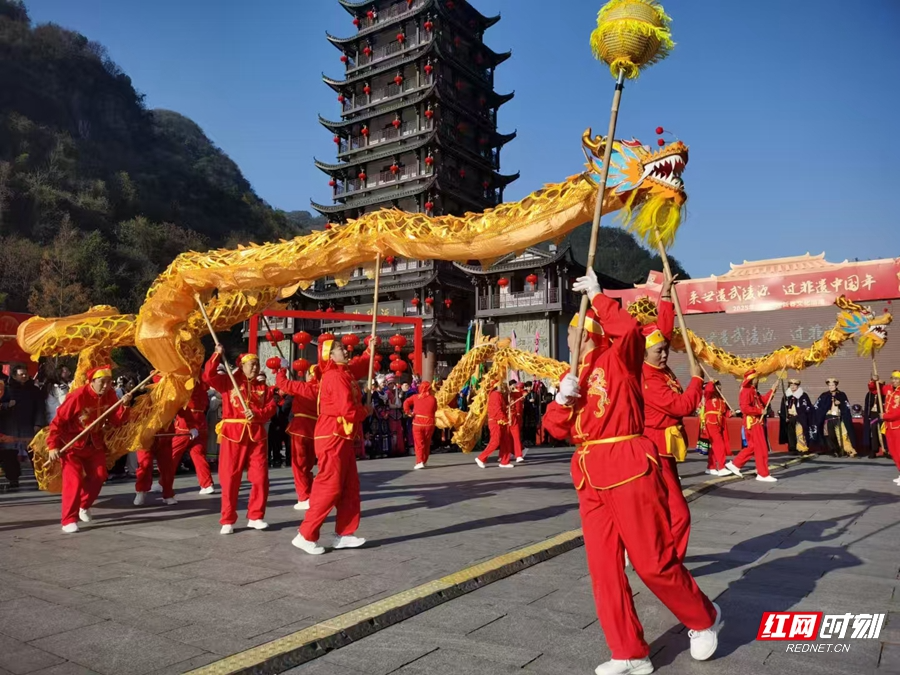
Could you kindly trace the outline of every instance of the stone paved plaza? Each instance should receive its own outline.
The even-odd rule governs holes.
[[[229,538],[218,534],[218,499],[198,496],[192,475],[177,479],[178,506],[132,507],[132,484],[107,484],[95,509],[96,521],[71,537],[60,533],[58,498],[30,490],[0,496],[0,673],[43,675],[181,673],[295,632],[313,624],[482,561],[578,527],[577,501],[568,476],[569,449],[536,450],[514,471],[479,470],[470,455],[436,454],[427,470],[413,472],[411,457],[360,462],[363,491],[362,535],[370,540],[366,548],[310,557],[289,546],[297,522],[289,470],[273,470],[267,532],[239,529]],[[900,490],[891,481],[896,475],[889,460],[836,460],[822,458],[778,471],[779,483],[767,484],[750,480],[726,482],[692,502],[693,526],[688,561],[703,589],[721,605],[727,621],[716,660],[701,665],[690,661],[685,631],[630,571],[636,602],[660,673],[837,673],[900,672],[900,620],[895,620],[900,550],[897,525]],[[586,674],[609,656],[597,622],[581,547],[432,609],[290,671],[299,675],[493,673]],[[879,640],[847,640],[851,651],[839,654],[786,654],[783,643],[755,641],[762,611],[792,610],[890,614]],[[705,460],[694,455],[681,469],[686,487],[704,481]]]

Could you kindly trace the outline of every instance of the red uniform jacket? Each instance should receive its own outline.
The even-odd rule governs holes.
[[[488,401],[488,424],[509,425],[509,411],[507,405],[507,397],[500,391],[496,389],[489,394]]]
[[[900,430],[900,389],[896,389],[891,385],[885,385],[883,389],[883,413],[882,418],[885,425],[885,430]]]
[[[315,428],[315,438],[327,438],[335,436],[352,441],[369,411],[362,404],[362,394],[357,382],[358,379],[367,377],[368,367],[368,357],[361,357],[346,365],[339,365],[332,361],[326,362],[322,367],[322,374],[319,388],[318,409],[318,418]]]
[[[752,427],[761,423],[761,416],[766,406],[774,393],[773,389],[766,394],[761,396],[751,382],[742,383],[739,400],[739,407],[745,418],[745,426],[748,430]]]
[[[191,393],[191,397],[187,405],[181,410],[177,414],[174,420],[174,427],[176,431],[181,432],[197,429],[201,433],[207,431],[208,427],[206,415],[209,405],[209,399],[205,382],[196,383]]]
[[[57,412],[49,427],[47,446],[49,450],[60,450],[80,433],[118,400],[115,391],[109,387],[101,398],[96,394],[89,383],[70,392]],[[105,451],[104,429],[108,426],[119,426],[128,419],[129,409],[122,405],[69,449],[74,455],[87,456],[98,450]]]
[[[704,402],[704,417],[703,422],[705,426],[726,429],[726,418],[730,416],[730,412],[721,397],[716,396],[714,397],[707,397]]]
[[[510,404],[510,424],[513,426],[521,426],[523,419],[525,395],[523,391],[516,389],[511,391],[509,396]]]
[[[686,444],[682,422],[682,418],[691,414],[697,409],[702,395],[702,378],[693,377],[685,392],[669,367],[659,368],[644,362],[643,367],[643,379],[645,423],[644,435],[652,440],[661,456],[672,456],[672,448],[681,441]]]
[[[319,390],[319,382],[315,380],[308,381],[288,380],[286,370],[282,369],[276,373],[276,385],[282,392],[293,397],[292,402],[292,418],[287,429],[288,434],[308,438],[314,438],[317,419],[318,419],[317,410]]]
[[[230,379],[226,373],[217,373],[217,368],[222,361],[219,354],[214,353],[205,366],[203,378],[213,388],[222,394],[222,419],[216,430],[221,437],[236,443],[244,441],[258,442],[267,439],[265,424],[275,415],[276,407],[272,388],[261,382],[248,382],[243,372],[239,369],[234,375],[235,381],[254,417],[251,422],[246,419],[240,400],[234,391]]]
[[[435,415],[437,408],[437,404],[436,397],[430,394],[430,385],[423,391],[421,388],[419,393],[411,396],[405,400],[403,405],[404,413],[414,415],[412,426],[418,426],[433,427],[435,424]],[[424,387],[429,383],[422,383],[419,387]]]
[[[608,350],[595,347],[581,355],[579,370],[580,397],[571,408],[554,402],[549,403],[541,424],[557,439],[571,438],[579,447],[578,472],[573,465],[573,477],[577,489],[581,489],[586,483],[596,489],[608,489],[635,479],[647,473],[651,462],[659,462],[653,443],[642,437],[644,426],[643,400],[640,381],[644,352],[644,339],[638,322],[609,297],[599,293],[591,304],[607,336],[614,339]]]

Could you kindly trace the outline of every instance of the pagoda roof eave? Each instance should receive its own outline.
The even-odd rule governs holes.
[[[424,339],[436,337],[464,342],[467,336],[467,330],[460,329],[456,331],[437,320],[433,320],[431,326],[424,330],[422,335]]]
[[[343,287],[328,291],[318,292],[308,290],[302,291],[303,295],[314,300],[330,300],[361,293],[374,288],[374,282],[367,279],[361,283],[351,285],[352,281]],[[433,271],[428,277],[419,279],[392,283],[382,278],[379,285],[379,294],[417,289],[434,282],[438,276],[438,271]]]
[[[328,39],[334,44],[344,44],[351,43],[355,41],[384,29],[394,23],[407,20],[416,15],[429,8],[434,4],[434,0],[425,0],[421,6],[406,11],[382,21],[380,21],[374,25],[359,31],[351,37],[343,38],[328,35]],[[353,14],[355,9],[359,9],[365,6],[374,3],[370,2],[349,3],[349,8],[341,0],[341,4],[349,12]]]
[[[349,13],[352,15],[358,10],[364,9],[367,6],[374,4],[373,0],[363,0],[355,2],[351,0],[339,0],[339,4]]]
[[[382,202],[388,202],[394,199],[400,199],[418,195],[431,189],[437,180],[437,176],[432,176],[421,185],[414,185],[400,191],[396,194],[378,194],[363,198],[356,202],[339,204],[332,206],[324,206],[311,201],[311,206],[317,211],[323,215],[330,215],[339,214]],[[376,190],[385,188],[373,188]]]
[[[376,161],[400,154],[418,149],[433,141],[437,133],[436,129],[413,143],[401,146],[392,145],[390,148],[382,152],[366,156],[361,156],[350,161],[336,164],[329,164],[318,160],[314,158],[315,166],[326,173],[331,174],[355,167],[361,164]]]
[[[350,119],[339,121],[334,121],[326,119],[319,115],[319,123],[333,132],[338,132],[343,129],[356,125],[373,117],[404,108],[417,105],[431,96],[438,84],[434,83],[428,89],[423,91],[412,99],[400,100],[387,104],[381,107],[376,103],[371,104],[366,111]]]
[[[415,62],[434,48],[433,42],[424,49],[408,55],[399,61],[390,61],[367,72],[355,74],[344,80],[338,80],[322,75],[324,82],[337,91],[349,87],[358,82],[363,82],[381,74],[396,70],[407,64]]]

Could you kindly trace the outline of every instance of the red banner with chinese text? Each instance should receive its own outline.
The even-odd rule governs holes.
[[[685,313],[712,313],[716,312],[737,313],[793,308],[806,308],[832,305],[839,295],[845,295],[855,302],[862,302],[900,298],[900,258],[868,262],[854,262],[830,265],[820,270],[746,277],[715,277],[687,280],[677,285],[679,299]],[[643,296],[648,296],[655,300],[659,293],[662,273],[650,272],[647,283],[633,289],[607,292],[611,296],[621,298],[626,305]]]

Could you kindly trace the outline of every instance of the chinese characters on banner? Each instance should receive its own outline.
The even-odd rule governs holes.
[[[738,313],[793,308],[830,306],[839,295],[845,295],[855,302],[863,302],[900,297],[900,259],[829,265],[821,270],[743,278],[712,277],[681,282],[677,286],[679,299],[684,313]],[[662,279],[662,273],[651,272],[645,285],[639,288],[608,292],[612,296],[621,298],[626,305],[642,296],[657,297]]]

